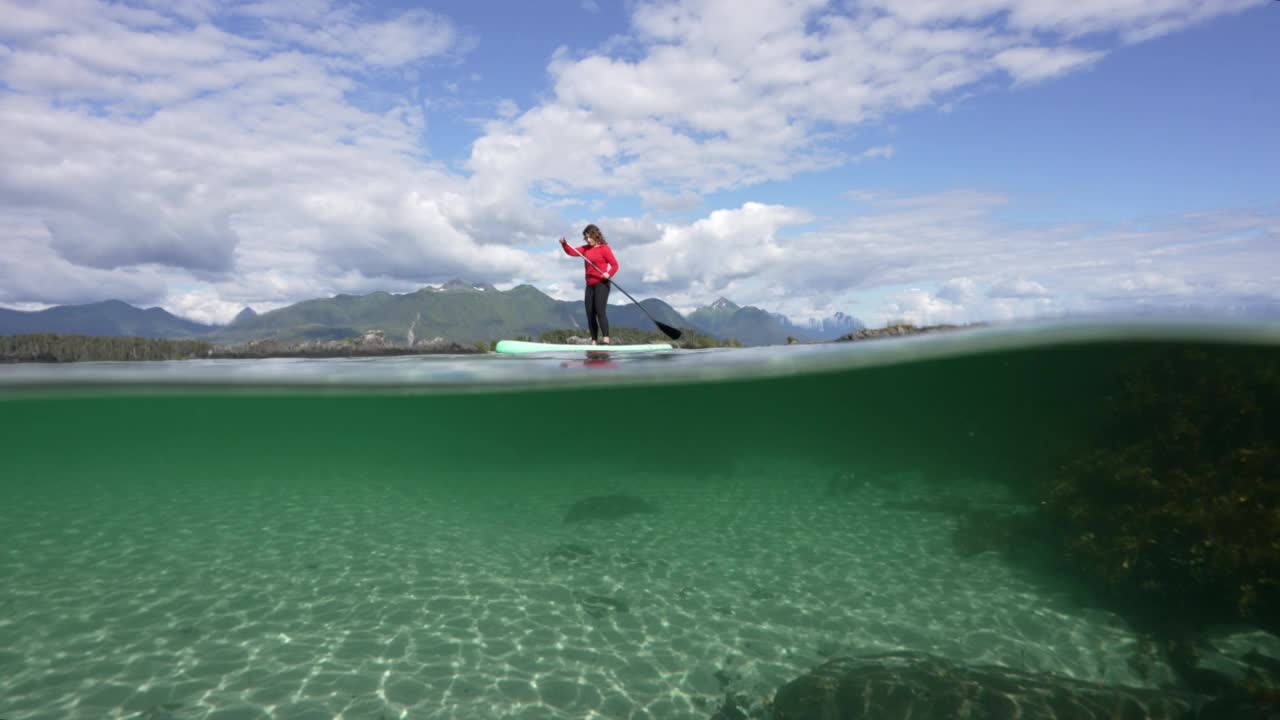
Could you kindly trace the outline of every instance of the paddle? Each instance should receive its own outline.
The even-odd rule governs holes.
[[[611,279],[607,282],[609,282],[626,296],[641,309],[644,313],[665,335],[674,340],[681,338],[681,330],[658,321],[633,297]],[[589,265],[602,275],[605,275],[597,266],[579,252],[576,248],[565,242],[565,246],[569,248]]]

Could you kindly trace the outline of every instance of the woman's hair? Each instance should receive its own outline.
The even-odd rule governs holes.
[[[598,227],[594,224],[589,224],[583,231],[583,237],[594,240],[598,243],[604,245],[608,244],[606,239]]]

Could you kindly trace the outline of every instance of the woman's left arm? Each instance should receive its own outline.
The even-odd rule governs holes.
[[[616,275],[619,268],[619,265],[611,249],[608,245],[602,245],[605,255],[610,267],[608,277],[611,278]]]

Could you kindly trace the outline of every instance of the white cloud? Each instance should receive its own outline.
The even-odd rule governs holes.
[[[1049,297],[1021,298],[997,296],[992,300],[959,299],[945,297],[943,291],[935,292],[915,288],[891,294],[882,305],[865,314],[863,320],[873,326],[896,322],[906,322],[920,326],[936,324],[961,324],[975,322],[1003,322],[1026,319],[1052,314],[1059,314],[1070,308],[1058,300]]]
[[[1037,282],[1023,278],[997,280],[987,291],[987,296],[991,298],[1033,298],[1046,297],[1052,294],[1044,286]]]
[[[1128,42],[1140,41],[1178,30],[1217,15],[1232,13],[1263,4],[1266,0],[1218,0],[1214,2],[1197,2],[1193,0],[1077,0],[1069,3],[1056,0],[869,0],[869,4],[916,24],[987,21],[998,20],[1010,30],[1060,34],[1070,39],[1090,34],[1113,34]]]
[[[40,237],[40,231],[34,231],[25,237],[6,235],[0,255],[0,304],[21,306],[42,306],[96,302],[107,299],[117,299],[139,305],[149,305],[163,297],[167,286],[166,274],[162,268],[149,265],[111,271],[77,265],[57,255]]]
[[[379,22],[361,22],[340,11],[331,12],[322,22],[311,24],[293,22],[271,23],[272,36],[315,50],[334,55],[356,58],[372,66],[391,67],[442,55],[454,48],[460,38],[452,22],[427,10],[413,8],[392,19]]]
[[[184,292],[180,291],[169,295],[167,310],[175,314],[205,324],[224,324],[247,306],[228,300],[212,287],[203,287]],[[267,312],[280,304],[260,303],[253,309],[257,312]]]
[[[519,107],[513,100],[504,98],[498,102],[496,110],[499,117],[509,119],[519,114]]]
[[[995,56],[994,61],[1020,85],[1042,81],[1080,68],[1096,62],[1105,54],[1100,51],[1091,51],[1072,48],[1017,47],[1002,51]]]
[[[423,282],[460,275],[482,280],[505,280],[538,263],[528,253],[509,248],[509,235],[544,230],[549,216],[531,204],[476,202],[468,180],[422,160],[418,143],[426,123],[421,110],[406,102],[375,112],[355,106],[346,98],[363,67],[413,61],[453,50],[448,21],[416,11],[386,20],[365,20],[325,2],[310,6],[228,7],[189,3],[170,13],[162,3],[142,14],[121,13],[119,6],[78,2],[15,6],[1,0],[19,18],[22,37],[0,60],[0,78],[11,91],[0,95],[0,135],[24,141],[0,144],[0,217],[27,217],[27,231],[0,237],[5,258],[0,303],[63,303],[115,297],[142,304],[160,303],[202,320],[226,320],[245,304],[279,303],[345,290],[410,289]],[[255,35],[233,35],[210,23],[218,12],[258,14],[271,20]],[[330,21],[339,16],[343,38],[302,37],[281,28],[304,28]]]
[[[977,293],[977,282],[970,277],[961,277],[948,280],[942,284],[936,294],[938,298],[955,303],[963,303],[974,297]]]
[[[657,190],[646,190],[639,193],[645,205],[666,212],[675,212],[691,210],[701,204],[703,200],[699,194],[689,191],[670,193]]]
[[[642,279],[653,286],[691,293],[715,293],[733,280],[758,277],[773,263],[780,261],[788,251],[778,236],[778,230],[810,221],[809,213],[801,209],[747,202],[740,209],[718,210],[689,225],[660,225],[660,239],[632,250],[630,254],[643,270]]]
[[[260,0],[241,3],[233,6],[236,15],[250,18],[283,20],[321,24],[335,13],[335,4],[330,0],[293,0],[287,3],[274,2],[270,0]]]
[[[550,288],[574,276],[552,242],[565,231],[564,216],[612,194],[634,196],[661,213],[701,208],[710,193],[865,159],[894,157],[894,145],[850,149],[841,137],[864,123],[1008,82],[1029,83],[1081,70],[1115,47],[1248,6],[1237,0],[1200,4],[1184,0],[1054,3],[1025,0],[831,3],[814,0],[762,0],[750,13],[731,0],[642,1],[635,4],[629,34],[592,49],[562,48],[551,60],[545,101],[524,107],[500,100],[460,174],[424,154],[431,98],[418,97],[422,87],[450,87],[449,79],[429,77],[434,64],[467,53],[472,40],[449,19],[423,9],[383,15],[328,0],[281,3],[141,0],[128,4],[76,0],[0,1],[0,135],[12,141],[0,144],[0,301],[14,306],[118,298],[142,305],[159,304],[202,320],[227,320],[243,306],[266,307],[337,292],[402,291],[455,276],[496,283],[518,278]],[[1081,295],[1107,302],[1104,291],[1129,297],[1275,292],[1261,268],[1276,267],[1274,214],[1252,211],[1179,218],[1147,231],[1056,226],[1027,229],[1001,225],[991,213],[1011,198],[970,189],[924,196],[856,195],[867,211],[813,228],[816,218],[805,209],[758,201],[709,210],[688,224],[622,217],[600,220],[617,244],[632,293],[655,293],[685,308],[724,295],[802,315],[854,302],[856,293],[891,287],[939,287],[896,300],[905,311],[972,313]],[[370,78],[415,77],[402,96],[389,95]],[[1017,283],[1052,277],[1042,292]],[[1109,277],[1106,289],[1087,286],[1087,277]],[[377,108],[351,99],[377,93]]]
[[[913,288],[892,295],[880,311],[886,316],[886,323],[904,322],[917,325],[927,325],[962,322],[963,306],[921,289]]]
[[[915,322],[962,322],[1009,319],[1068,312],[1110,311],[1144,305],[1195,304],[1224,307],[1254,299],[1280,301],[1280,208],[1239,209],[1166,218],[1137,231],[1122,225],[1039,224],[1029,227],[1001,222],[992,213],[1012,201],[1005,195],[960,189],[921,197],[858,192],[867,209],[857,215],[800,232],[815,219],[801,208],[750,203],[736,209],[715,211],[694,223],[638,226],[614,245],[626,275],[629,290],[655,294],[686,311],[725,295],[742,304],[756,304],[803,319],[841,309],[874,324],[902,318]]]
[[[872,147],[862,152],[858,157],[860,159],[885,158],[885,159],[892,158],[895,153],[895,149],[893,145],[883,145]]]
[[[744,186],[871,157],[891,157],[890,145],[851,155],[834,142],[830,129],[848,128],[895,113],[932,104],[944,105],[1005,73],[1018,85],[1035,83],[1095,65],[1110,49],[1257,4],[1257,0],[1200,3],[1195,0],[1133,0],[1060,3],[1047,0],[874,0],[858,3],[831,3],[820,0],[759,0],[748,13],[736,0],[646,0],[637,3],[632,17],[633,35],[624,42],[614,39],[592,52],[576,53],[563,47],[552,60],[553,97],[511,122],[496,124],[474,147],[469,167],[477,177],[508,184],[511,192],[537,191],[570,194],[585,190],[624,193],[652,191],[655,185],[699,194]]]
[[[1139,297],[1145,299],[1192,296],[1195,292],[1195,287],[1185,279],[1160,272],[1146,271],[1148,272],[1123,272],[1101,278],[1093,284],[1098,295],[1113,298]]]
[[[841,224],[816,232],[810,242],[827,244],[829,261],[836,267],[858,268],[843,286],[808,287],[816,294],[854,299],[879,294],[880,289],[915,285],[918,291],[897,296],[882,306],[858,313],[866,322],[883,322],[903,313],[916,313],[912,317],[969,321],[1074,312],[1116,311],[1141,305],[1193,304],[1223,308],[1257,299],[1276,302],[1280,292],[1280,208],[1268,207],[1189,214],[1161,219],[1137,231],[1126,225],[1043,224],[1025,228],[996,220],[991,213],[1009,199],[967,190],[912,198],[860,193],[872,209]]]

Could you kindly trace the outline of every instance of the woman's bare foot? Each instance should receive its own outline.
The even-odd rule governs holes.
[[[607,344],[606,345],[610,344],[610,338],[606,335],[603,339],[603,344]]]

